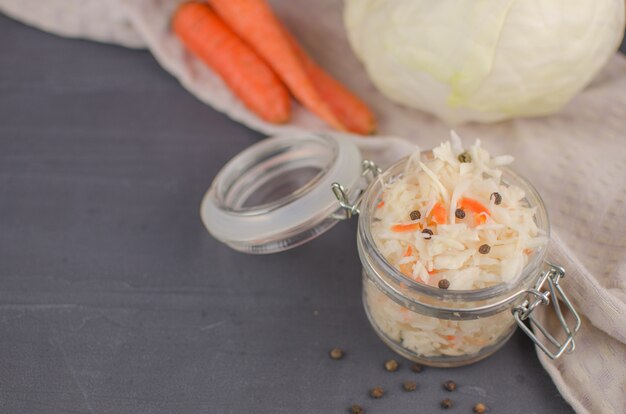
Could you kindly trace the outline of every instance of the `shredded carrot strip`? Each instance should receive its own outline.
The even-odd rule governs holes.
[[[452,341],[456,339],[457,338],[453,335],[447,335],[446,338],[448,341]]]
[[[406,250],[404,254],[404,257],[407,257],[412,255],[412,252],[413,250],[411,245],[409,245]]]
[[[461,209],[470,211],[475,214],[475,220],[477,224],[484,224],[486,221],[486,215],[489,215],[490,213],[489,209],[477,200],[470,198],[465,197],[460,199],[458,204]]]
[[[385,203],[384,200],[382,200],[378,203],[377,208],[379,208],[383,207]]]
[[[438,224],[446,224],[447,222],[447,213],[445,208],[441,203],[437,202],[433,207],[430,214],[434,222]]]
[[[419,223],[412,223],[410,224],[397,224],[392,226],[391,229],[394,232],[404,232],[417,230],[421,227]]]
[[[413,263],[404,263],[399,266],[400,271],[407,276],[411,277],[412,275],[412,271]]]
[[[468,210],[473,212],[476,214],[484,213],[488,214],[490,213],[487,207],[475,199],[464,197],[459,200],[459,207],[464,210]]]

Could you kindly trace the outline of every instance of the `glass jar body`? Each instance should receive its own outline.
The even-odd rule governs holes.
[[[411,360],[427,365],[445,367],[466,365],[480,360],[492,354],[502,347],[515,331],[517,324],[512,310],[524,300],[524,292],[533,287],[542,273],[542,267],[547,248],[543,246],[536,250],[519,276],[514,280],[478,290],[448,290],[422,284],[408,278],[386,260],[377,248],[371,229],[375,216],[374,211],[384,187],[403,174],[407,161],[400,161],[382,174],[366,191],[360,208],[359,227],[357,241],[359,254],[363,267],[363,301],[366,313],[373,328],[382,340],[396,352]],[[521,188],[525,191],[527,204],[536,208],[536,223],[549,236],[549,225],[544,205],[539,196],[529,183],[509,170],[504,170],[503,181]]]
[[[458,312],[454,319],[448,317],[444,314],[434,316],[426,314],[414,309],[408,301],[401,301],[387,294],[374,280],[375,275],[364,268],[363,273],[363,303],[366,314],[375,332],[393,350],[406,358],[424,365],[443,367],[453,367],[471,364],[489,356],[501,348],[512,335],[517,326],[509,308],[502,309],[497,313],[487,316],[474,315],[471,311]]]

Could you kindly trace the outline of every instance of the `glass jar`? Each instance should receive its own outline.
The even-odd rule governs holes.
[[[386,261],[378,249],[371,231],[375,211],[386,183],[392,182],[405,171],[406,159],[392,166],[368,187],[359,206],[358,252],[363,266],[363,301],[366,313],[373,328],[380,338],[395,351],[407,358],[426,365],[448,367],[464,365],[478,361],[492,354],[505,344],[514,332],[517,325],[513,309],[521,307],[526,297],[549,267],[543,264],[548,246],[540,247],[530,258],[521,275],[510,283],[503,283],[483,289],[462,291],[446,290],[416,282],[408,278]],[[549,223],[544,204],[535,189],[525,180],[504,167],[502,179],[505,185],[514,185],[524,190],[527,204],[536,209],[536,221],[539,229],[549,236]],[[428,158],[431,153],[423,153],[423,157]]]
[[[580,320],[560,286],[560,280],[565,274],[563,269],[545,262],[547,247],[543,246],[533,253],[517,280],[483,289],[467,291],[443,290],[408,279],[388,262],[377,248],[371,231],[375,209],[385,184],[391,182],[403,173],[407,159],[401,160],[383,172],[371,161],[363,160],[357,147],[348,139],[315,134],[269,138],[248,148],[227,163],[217,175],[202,202],[201,213],[204,224],[211,234],[234,249],[249,253],[262,254],[282,251],[304,243],[327,230],[339,221],[359,215],[357,246],[363,269],[363,301],[366,313],[374,330],[387,345],[404,357],[426,365],[449,367],[469,364],[489,356],[505,344],[519,325],[550,358],[557,358],[564,352],[574,350],[574,336],[580,326]],[[536,223],[549,236],[549,222],[543,202],[534,188],[525,180],[510,170],[503,168],[503,183],[523,188],[529,206],[536,208]],[[532,312],[537,306],[552,304],[561,326],[563,339],[556,338],[533,319]],[[576,320],[573,329],[567,324],[560,306],[561,300]],[[543,341],[538,338],[525,322],[527,320],[542,333]],[[433,154],[426,152],[421,155],[427,158]]]

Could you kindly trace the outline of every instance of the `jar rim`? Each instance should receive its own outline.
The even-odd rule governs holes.
[[[361,205],[358,230],[360,240],[365,244],[373,247],[369,252],[369,258],[375,262],[394,283],[401,284],[410,292],[424,295],[438,299],[443,299],[447,302],[455,302],[480,301],[502,296],[511,293],[510,297],[515,297],[535,276],[546,258],[550,237],[550,228],[548,215],[543,200],[533,185],[526,179],[509,168],[505,167],[499,167],[502,172],[502,179],[506,184],[517,186],[524,190],[526,199],[530,206],[536,208],[535,218],[537,225],[546,235],[548,242],[537,250],[526,264],[519,276],[510,282],[502,282],[490,287],[470,290],[445,290],[415,281],[407,277],[397,269],[385,258],[377,247],[371,229],[371,223],[382,187],[390,178],[400,176],[409,157],[401,159],[384,171],[368,188]],[[422,157],[433,154],[429,151],[422,151]]]

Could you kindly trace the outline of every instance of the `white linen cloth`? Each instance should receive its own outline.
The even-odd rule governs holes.
[[[583,318],[583,326],[576,339],[577,351],[552,362],[538,350],[539,359],[564,397],[578,413],[625,413],[626,406],[626,57],[617,54],[596,79],[560,113],[544,118],[520,119],[489,125],[470,124],[455,128],[468,143],[478,136],[493,154],[512,154],[516,159],[513,168],[534,183],[546,202],[552,224],[550,259],[562,265],[568,271],[562,285]],[[266,134],[297,132],[304,130],[328,130],[324,124],[301,107],[295,106],[291,124],[278,126],[266,123],[249,112],[230,92],[218,77],[184,50],[168,29],[170,14],[180,0],[0,0],[0,11],[27,24],[64,36],[84,38],[136,48],[148,48],[163,67],[179,80],[184,87],[201,100],[235,120]],[[291,0],[269,0],[278,15],[319,63],[371,105],[378,118],[380,134],[376,137],[354,138],[366,156],[384,165],[395,160],[413,148],[407,141],[391,137],[402,137],[424,148],[432,147],[449,136],[449,126],[431,116],[393,104],[377,92],[349,48],[342,23],[342,4],[340,0],[295,1]],[[551,311],[538,308],[539,319],[550,326],[555,319]]]

